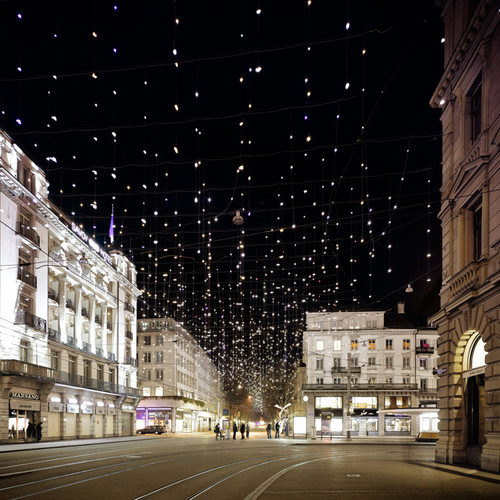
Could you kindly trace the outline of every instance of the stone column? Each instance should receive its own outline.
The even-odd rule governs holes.
[[[89,339],[89,343],[91,347],[91,351],[95,353],[96,342],[95,319],[96,303],[95,296],[89,296],[89,318],[90,324]]]
[[[67,334],[66,311],[67,289],[67,283],[64,277],[59,281],[59,303],[58,310],[59,316],[58,321],[58,325],[60,336],[61,342],[65,343],[67,339]]]
[[[466,264],[466,218],[465,209],[460,209],[458,216],[458,226],[457,243],[458,253],[457,257],[458,265],[458,271],[464,268]]]
[[[108,333],[107,326],[107,303],[103,303],[101,307],[101,322],[102,326],[101,341],[101,346],[100,346],[104,352],[104,355],[107,356],[107,348],[108,350],[107,341],[107,337]]]
[[[82,318],[81,314],[82,306],[82,291],[81,287],[75,287],[75,312],[74,329],[74,333],[78,348],[82,346]]]

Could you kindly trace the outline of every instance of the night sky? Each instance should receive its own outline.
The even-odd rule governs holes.
[[[441,146],[440,112],[427,104],[442,73],[442,25],[434,1],[374,1],[288,0],[209,2],[205,0],[125,1],[5,1],[0,1],[0,43],[3,50],[0,84],[0,126],[47,172],[52,200],[103,245],[120,249],[136,263],[142,295],[138,305],[139,317],[171,315],[184,324],[227,373],[241,378],[261,368],[273,357],[295,359],[299,353],[305,312],[340,309],[396,309],[398,300],[406,300],[409,313],[427,316],[437,308],[440,271],[439,201]],[[240,227],[231,222],[238,209],[245,221]],[[112,245],[108,232],[113,211],[115,240]],[[414,294],[404,294],[407,283],[412,283]]]

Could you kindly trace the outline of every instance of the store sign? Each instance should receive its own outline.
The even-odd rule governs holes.
[[[66,407],[67,414],[68,413],[79,413],[79,405],[77,404],[72,404],[68,403]]]
[[[37,394],[31,394],[15,392],[10,392],[9,397],[13,398],[26,399],[36,400],[40,400],[40,396]]]
[[[64,410],[64,405],[60,403],[58,404],[50,403],[49,406],[49,411],[52,412],[63,412]]]
[[[122,404],[121,409],[122,411],[129,412],[134,412],[134,408],[133,405],[129,404]]]
[[[115,409],[115,407],[109,407],[108,405],[107,410],[107,414],[110,415],[114,415],[116,414]]]
[[[40,401],[30,401],[23,399],[17,399],[11,398],[9,401],[9,405],[11,409],[22,410],[40,411],[40,407],[41,405]]]
[[[72,222],[71,227],[72,231],[85,243],[104,260],[111,265],[112,261],[111,257],[100,247],[96,241],[88,236],[79,226]]]
[[[96,408],[96,412],[94,413],[99,414],[103,414],[107,413],[105,411],[105,407],[103,406],[97,406]]]

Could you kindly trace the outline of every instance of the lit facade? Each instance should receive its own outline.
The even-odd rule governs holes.
[[[150,425],[165,425],[168,432],[190,432],[211,430],[222,415],[223,398],[221,377],[214,363],[188,331],[171,318],[139,319],[138,343],[139,385],[142,397],[137,409],[137,429]]]
[[[500,58],[499,0],[440,1],[445,30],[443,75],[432,97],[431,105],[442,110],[443,145],[442,160],[442,202],[440,214],[442,229],[442,268],[441,309],[432,319],[439,331],[439,402],[440,436],[436,450],[436,461],[444,463],[467,463],[500,473],[500,152],[500,98],[499,62]]]
[[[44,440],[54,440],[129,435],[135,432],[135,407],[138,400],[136,350],[136,301],[140,293],[136,286],[136,272],[134,264],[119,251],[106,251],[48,200],[48,184],[43,171],[4,133],[0,131],[0,246],[0,373],[2,388],[0,395],[0,441],[25,440],[28,422],[42,424]]]
[[[302,387],[302,394],[306,402],[306,426],[308,435],[345,436],[349,430],[351,435],[398,436],[417,436],[421,432],[437,431],[437,382],[435,372],[437,365],[437,331],[433,328],[417,328],[408,321],[403,313],[389,314],[382,311],[338,312],[306,313],[306,330],[303,335],[303,359],[306,366],[306,382]]]

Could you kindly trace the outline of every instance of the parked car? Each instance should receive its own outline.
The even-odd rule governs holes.
[[[151,425],[141,429],[139,429],[135,432],[138,434],[161,434],[166,433],[166,429],[164,426],[158,425]]]

